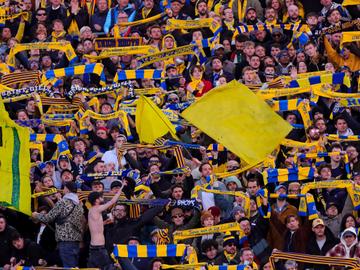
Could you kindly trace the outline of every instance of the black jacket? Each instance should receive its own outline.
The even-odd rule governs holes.
[[[18,261],[23,260],[25,261],[24,266],[35,266],[39,265],[38,263],[39,259],[45,259],[44,252],[41,247],[41,246],[32,241],[28,239],[24,239],[24,245],[23,249],[20,250],[13,248],[12,257],[16,257],[16,262],[20,262]]]
[[[322,248],[320,249],[316,241],[316,238],[314,233],[312,232],[308,241],[306,252],[307,254],[325,256],[328,251],[337,244],[340,242],[326,226],[325,229],[326,240]],[[306,269],[307,268],[314,268],[314,270],[325,270],[330,269],[330,267],[325,265],[307,265]]]
[[[163,207],[155,207],[146,211],[141,215],[139,219],[135,219],[125,218],[117,221],[117,223],[107,226],[105,226],[105,231],[106,247],[109,252],[113,252],[113,244],[125,244],[128,239],[132,236],[139,236],[140,230],[145,224],[149,222],[159,213],[163,210]]]
[[[0,233],[0,255],[1,253],[0,260],[0,267],[3,267],[4,265],[9,263],[11,256],[11,237],[12,233],[16,231],[16,229],[8,225],[6,225],[5,230],[1,232]]]

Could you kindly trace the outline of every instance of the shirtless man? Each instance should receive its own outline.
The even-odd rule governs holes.
[[[101,192],[91,192],[88,197],[88,200],[92,206],[89,211],[88,216],[88,223],[91,236],[90,249],[89,256],[88,267],[94,268],[107,269],[116,269],[113,265],[105,248],[104,226],[103,221],[102,213],[113,205],[118,199],[122,192],[124,184],[117,192],[109,202],[105,203]]]

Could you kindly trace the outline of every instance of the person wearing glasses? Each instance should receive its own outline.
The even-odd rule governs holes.
[[[240,253],[239,253],[237,249],[235,237],[229,233],[226,234],[224,238],[223,247],[223,251],[220,256],[216,259],[215,264],[216,265],[221,265],[225,264],[230,265],[237,265],[241,263]]]
[[[193,214],[189,221],[185,223],[185,214],[183,209],[178,207],[176,207],[171,210],[171,222],[169,223],[157,216],[153,219],[154,224],[160,229],[168,229],[168,234],[170,237],[170,241],[173,242],[173,232],[177,231],[188,230],[196,227],[198,223],[200,217],[200,213],[198,209],[194,208],[193,210]],[[192,239],[189,239],[184,241],[184,243],[188,244],[192,244]]]

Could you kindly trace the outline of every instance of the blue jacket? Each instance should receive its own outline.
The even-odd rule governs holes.
[[[116,23],[117,21],[117,17],[120,10],[118,5],[113,8],[111,8],[107,14],[106,20],[104,26],[104,31],[107,35]],[[128,21],[131,22],[134,20],[136,13],[136,11],[131,4],[128,4],[122,11],[126,12],[128,16],[129,16]]]

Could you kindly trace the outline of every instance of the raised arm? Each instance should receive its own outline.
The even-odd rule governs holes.
[[[123,186],[124,188],[125,183],[123,181],[123,184],[117,193],[113,196],[111,200],[106,203],[102,205],[101,205],[97,208],[99,212],[102,212],[106,210],[112,206],[112,205],[116,203],[122,192]]]

